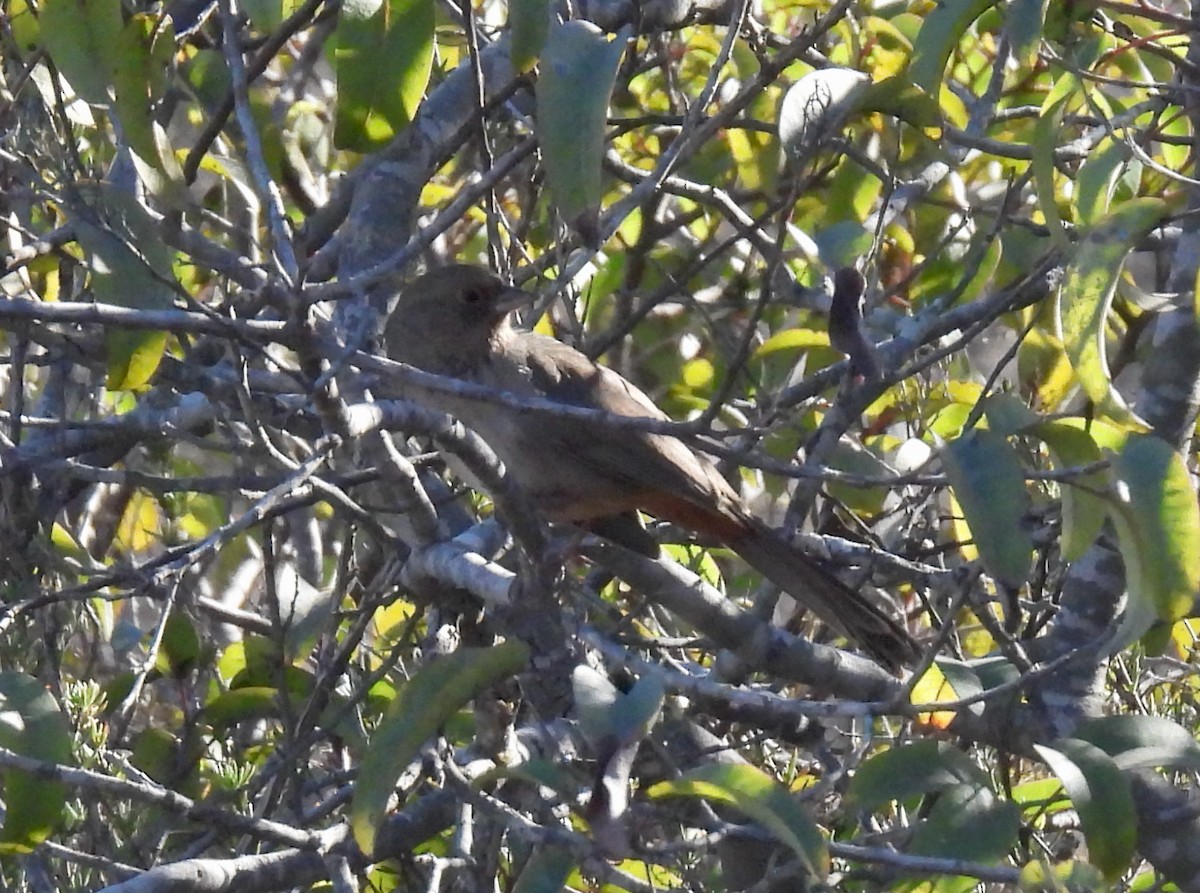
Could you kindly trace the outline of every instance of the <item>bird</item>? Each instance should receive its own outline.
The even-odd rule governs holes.
[[[834,276],[834,287],[828,321],[828,332],[831,345],[848,356],[850,372],[869,380],[878,380],[881,375],[873,344],[866,337],[862,329],[863,301],[867,283],[860,272],[852,267],[838,269]]]
[[[857,643],[868,654],[894,672],[916,663],[920,649],[899,621],[794,547],[783,535],[756,517],[713,462],[673,435],[618,428],[599,422],[532,412],[501,403],[446,394],[437,407],[457,418],[490,445],[533,506],[549,521],[574,523],[631,548],[657,555],[658,546],[638,522],[639,511],[723,543],[764,576]],[[618,416],[669,421],[668,416],[639,388],[614,371],[559,340],[513,327],[511,313],[535,300],[529,292],[508,285],[482,266],[454,264],[431,269],[402,288],[383,329],[383,346],[388,358],[426,371],[525,397],[538,397],[566,405],[600,410]]]

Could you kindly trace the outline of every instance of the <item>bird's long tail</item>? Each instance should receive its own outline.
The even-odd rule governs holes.
[[[873,657],[894,671],[916,663],[920,653],[916,643],[900,623],[862,594],[851,589],[784,539],[779,533],[756,519],[748,518],[737,537],[730,537],[728,544],[749,564],[823,619],[841,630]]]

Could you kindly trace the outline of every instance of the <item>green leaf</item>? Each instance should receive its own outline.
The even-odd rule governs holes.
[[[1082,829],[1087,840],[1090,859],[1111,882],[1129,868],[1136,842],[1136,813],[1130,782],[1111,757],[1094,745],[1078,739],[1058,739],[1054,748],[1042,745],[1033,745],[1037,752],[1061,781],[1079,816]]]
[[[898,746],[874,755],[862,764],[851,780],[847,795],[849,807],[857,811],[871,811],[888,802],[897,801],[966,784],[970,786],[987,786],[987,778],[980,768],[962,751],[948,743],[927,739],[905,746]]]
[[[519,72],[525,72],[532,68],[541,54],[548,35],[551,20],[548,0],[509,0],[509,19],[511,34],[511,56],[514,69]]]
[[[162,243],[157,225],[134,199],[114,189],[103,186],[97,189],[99,202],[74,219],[78,241],[88,255],[92,287],[98,301],[131,308],[151,310],[170,308],[173,304],[175,281],[170,250]],[[139,389],[151,379],[162,357],[169,336],[163,331],[152,331],[108,329],[105,338],[109,365],[106,386],[111,389]],[[94,222],[98,212],[103,215],[103,222]]]
[[[232,690],[221,693],[205,704],[203,712],[205,720],[215,728],[227,728],[246,721],[276,718],[280,716],[279,689],[267,686],[251,686]]]
[[[66,718],[43,684],[32,676],[16,672],[0,672],[0,745],[22,755],[53,763],[65,764],[71,761],[71,732]],[[32,774],[13,769],[4,771],[3,783],[5,812],[0,839],[0,854],[25,853],[49,837],[62,820],[67,793],[65,785],[59,782],[39,778]]]
[[[911,853],[981,862],[994,862],[1004,857],[1017,842],[1020,825],[1020,811],[1014,803],[999,799],[989,787],[983,785],[959,784],[944,790],[933,803],[925,818],[919,822],[914,832],[910,847]]]
[[[555,844],[547,844],[537,848],[527,861],[512,889],[512,893],[561,893],[564,889],[564,884],[578,861],[567,847]]]
[[[1017,358],[1018,377],[1022,392],[1034,399],[1039,407],[1046,411],[1055,411],[1076,386],[1075,376],[1061,339],[1039,328],[1030,331],[1021,342]]]
[[[435,20],[433,0],[386,0],[382,3],[365,1],[343,5],[333,42],[333,53],[337,82],[337,107],[334,143],[340,148],[364,153],[381,147],[413,119],[428,84],[432,66]]]
[[[1070,243],[1058,208],[1055,178],[1055,151],[1060,145],[1063,118],[1076,99],[1076,94],[1079,88],[1078,80],[1074,74],[1068,73],[1058,80],[1043,102],[1034,130],[1031,144],[1032,158],[1031,165],[1039,201],[1038,206],[1044,217],[1051,237],[1059,248],[1066,249]]]
[[[117,61],[113,76],[114,95],[113,110],[120,123],[125,140],[140,161],[139,174],[152,193],[158,196],[169,195],[177,208],[189,201],[181,168],[170,147],[165,131],[154,119],[154,108],[166,90],[175,48],[175,34],[169,18],[139,14],[133,16],[120,32],[117,49]]]
[[[1005,17],[1005,27],[1010,39],[1013,55],[1020,63],[1028,66],[1036,62],[1038,48],[1041,41],[1047,6],[1050,0],[1009,0],[1006,6]]]
[[[1081,164],[1075,179],[1074,197],[1078,218],[1081,223],[1089,226],[1097,222],[1107,213],[1121,173],[1130,153],[1125,144],[1106,136]]]
[[[120,63],[119,46],[123,26],[120,0],[46,0],[40,7],[39,19],[43,44],[60,73],[65,77],[78,96],[95,105],[108,105],[115,72]]]
[[[931,97],[938,98],[945,69],[951,55],[969,26],[987,9],[993,5],[994,0],[940,0],[924,18],[921,28],[914,42],[913,55],[909,66],[908,79],[921,88]]]
[[[1200,585],[1200,508],[1184,459],[1169,444],[1154,435],[1132,435],[1112,460],[1116,498],[1111,515],[1117,530],[1121,553],[1126,566],[1130,598],[1148,601],[1159,618],[1171,622],[1187,616]]]
[[[572,687],[575,713],[583,736],[593,747],[597,747],[614,733],[612,715],[621,693],[605,675],[585,664],[578,664],[572,672]]]
[[[1125,258],[1141,239],[1171,211],[1174,202],[1156,198],[1138,198],[1125,203],[1087,231],[1067,272],[1058,296],[1058,313],[1063,342],[1083,389],[1096,404],[1099,411],[1115,421],[1134,427],[1145,428],[1145,423],[1136,417],[1113,387],[1107,364],[1105,341],[1106,322],[1112,299]]]
[[[1074,736],[1096,746],[1113,758],[1118,767],[1125,771],[1148,768],[1167,768],[1200,771],[1200,748],[1191,731],[1172,721],[1162,717],[1137,715],[1110,715],[1085,720],[1076,727]]]
[[[943,119],[942,109],[934,98],[903,76],[894,76],[875,83],[869,84],[858,99],[857,109],[864,112],[876,111],[890,115],[920,129],[941,127]]]
[[[1063,528],[1060,549],[1065,560],[1072,561],[1082,557],[1100,533],[1108,512],[1108,505],[1103,495],[1108,489],[1107,475],[1102,472],[1093,472],[1061,485],[1062,518]],[[1029,433],[1041,439],[1046,445],[1057,468],[1064,469],[1090,465],[1102,459],[1102,453],[1090,431],[1062,422],[1044,422],[1029,429]]]
[[[351,810],[351,826],[358,845],[366,853],[372,852],[376,830],[385,813],[388,800],[400,774],[426,741],[430,738],[461,708],[487,687],[520,671],[528,662],[529,648],[519,641],[510,641],[494,647],[466,649],[436,660],[419,670],[400,691],[372,736],[359,771],[360,784],[356,785]]]
[[[1033,549],[1032,537],[1026,527],[1030,503],[1021,466],[1012,447],[1002,435],[986,429],[972,429],[942,449],[944,467],[985,568],[998,580],[1011,587],[1021,586],[1028,576]]]
[[[9,0],[5,8],[9,27],[13,42],[19,52],[30,54],[36,52],[41,41],[39,20],[34,15],[27,0]]]
[[[630,33],[627,26],[610,42],[594,24],[579,20],[571,20],[554,26],[546,39],[536,91],[537,109],[537,132],[548,184],[561,217],[586,235],[588,227],[594,227],[602,195],[601,167],[604,149],[605,123],[618,65]]]
[[[666,797],[692,797],[733,806],[765,827],[800,858],[814,877],[825,879],[829,870],[829,856],[826,843],[819,829],[789,791],[761,770],[748,765],[711,764],[688,772],[679,778],[655,784],[645,793],[654,800]]]
[[[195,668],[201,653],[201,642],[195,627],[190,618],[182,611],[174,610],[166,621],[158,656],[157,669],[166,675],[179,679]]]

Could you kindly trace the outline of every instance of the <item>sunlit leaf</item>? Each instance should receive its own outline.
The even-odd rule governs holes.
[[[1053,748],[1043,745],[1033,745],[1037,752],[1062,782],[1079,816],[1082,829],[1087,840],[1090,859],[1110,880],[1114,880],[1126,870],[1133,856],[1136,839],[1137,816],[1129,779],[1100,748],[1079,739],[1057,739]]]
[[[1078,100],[1076,95],[1079,88],[1078,80],[1072,72],[1060,78],[1044,100],[1035,127],[1031,144],[1034,181],[1039,198],[1038,207],[1045,219],[1051,237],[1062,249],[1067,247],[1068,239],[1058,205],[1056,185],[1055,151],[1060,147],[1062,122],[1066,114]]]
[[[1200,509],[1190,475],[1181,455],[1164,441],[1152,435],[1135,435],[1128,438],[1123,449],[1112,457],[1117,500],[1111,515],[1117,530],[1121,553],[1125,563],[1130,598],[1148,601],[1159,618],[1173,622],[1187,615],[1200,588]]]
[[[856,70],[840,68],[828,68],[809,72],[788,90],[780,109],[777,129],[783,150],[803,159],[822,142],[832,136],[852,112],[858,108],[859,100],[870,85],[870,76]]]
[[[1129,157],[1129,148],[1124,144],[1106,136],[1083,161],[1075,178],[1074,198],[1080,224],[1089,226],[1099,221],[1107,212],[1122,169]]]
[[[1097,538],[1107,517],[1108,507],[1104,497],[1108,487],[1108,479],[1105,473],[1097,471],[1082,475],[1061,485],[1062,519],[1063,526],[1061,549],[1064,559],[1074,561],[1081,557]],[[1090,465],[1102,460],[1102,453],[1091,432],[1071,425],[1059,422],[1044,422],[1030,429],[1030,433],[1039,438],[1046,444],[1056,467],[1060,470]]]
[[[1140,240],[1170,212],[1175,202],[1156,198],[1139,198],[1127,202],[1088,230],[1078,248],[1059,292],[1058,308],[1061,337],[1083,389],[1105,415],[1121,423],[1145,428],[1145,423],[1136,417],[1113,387],[1106,357],[1105,330],[1108,313],[1121,269],[1127,256]]]
[[[1061,339],[1039,328],[1035,328],[1026,335],[1018,349],[1017,362],[1018,378],[1023,392],[1036,401],[1036,405],[1043,410],[1049,411],[1056,410],[1077,384],[1074,372]]]
[[[381,3],[364,1],[343,4],[333,42],[338,95],[335,134],[337,147],[363,152],[382,146],[411,121],[424,94],[431,72],[435,23],[433,0],[385,0]]]
[[[942,79],[949,59],[968,27],[987,9],[993,5],[993,0],[940,0],[923,18],[921,29],[914,42],[914,49],[908,75],[909,79],[932,97],[939,96]]]
[[[910,701],[915,705],[924,705],[958,701],[979,694],[982,690],[978,677],[962,662],[939,658],[912,687]],[[956,709],[933,711],[919,715],[921,722],[942,729],[948,728],[956,715]]]
[[[816,825],[788,790],[757,768],[747,765],[711,764],[688,772],[678,778],[656,784],[645,792],[652,800],[667,797],[692,797],[733,806],[765,827],[800,858],[814,877],[823,879],[829,872],[829,854],[824,838]]]

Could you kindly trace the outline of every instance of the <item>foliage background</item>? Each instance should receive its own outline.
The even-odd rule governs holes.
[[[1200,886],[1195,840],[1192,633],[1200,547],[1191,451],[1197,376],[1194,8],[1180,2],[591,2],[568,9],[528,0],[469,7],[423,0],[139,4],[106,0],[6,0],[0,20],[0,170],[4,229],[0,443],[0,765],[4,766],[3,884],[9,889],[558,889],[789,889],[820,875],[841,890]],[[373,335],[399,282],[448,259],[488,263],[547,297],[528,322],[574,343],[640,384],[727,468],[757,509],[860,586],[880,589],[904,612],[930,659],[903,681],[856,657],[719,550],[694,543],[653,564],[596,541],[548,540],[475,438],[437,412],[439,385],[371,357]],[[878,346],[882,378],[854,378],[826,333],[829,274],[858,264],[870,285],[862,333]],[[460,454],[490,485],[464,494],[435,449]],[[798,130],[776,126],[786,91],[813,84]],[[569,12],[598,33],[551,24]]]

